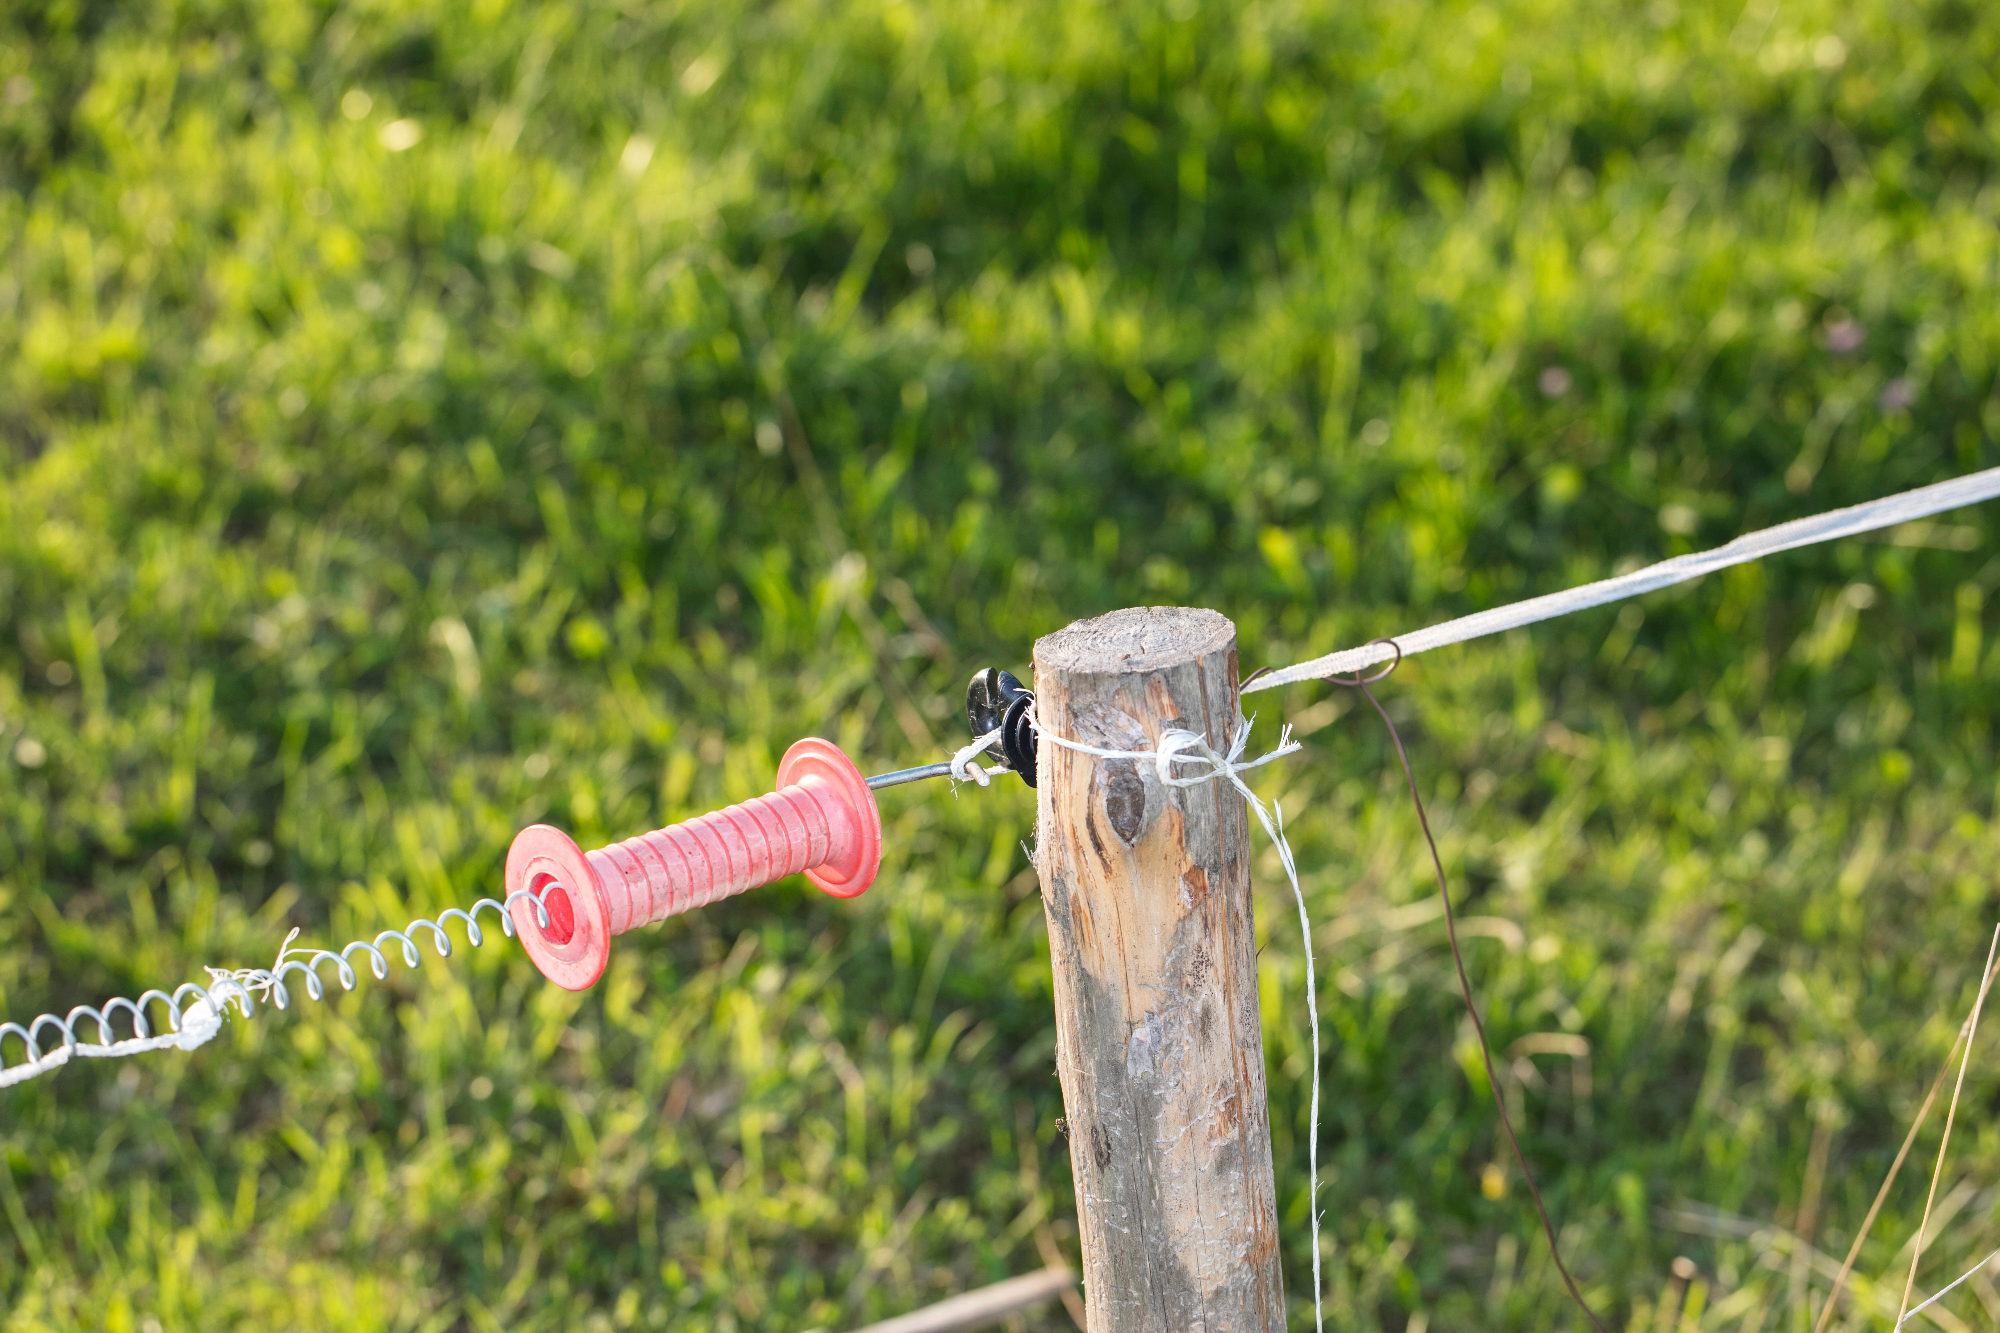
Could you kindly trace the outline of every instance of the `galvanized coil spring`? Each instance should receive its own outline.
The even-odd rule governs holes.
[[[479,948],[485,939],[477,917],[482,908],[499,914],[502,933],[511,939],[516,933],[509,910],[518,899],[532,902],[538,922],[546,927],[550,920],[538,892],[525,889],[508,894],[504,901],[483,897],[469,910],[449,908],[434,919],[418,918],[401,930],[386,930],[370,940],[356,940],[337,952],[319,949],[291,953],[292,931],[270,969],[209,969],[210,986],[187,981],[170,993],[150,988],[135,1000],[116,996],[100,1008],[81,1004],[62,1017],[44,1012],[25,1026],[12,1022],[0,1023],[0,1089],[66,1065],[72,1057],[115,1058],[168,1048],[192,1050],[216,1036],[229,1003],[235,1003],[246,1019],[254,1014],[253,993],[266,997],[281,1011],[290,1005],[290,992],[283,979],[292,972],[304,972],[306,994],[316,1002],[324,998],[324,984],[316,968],[331,960],[343,991],[353,991],[359,979],[348,958],[360,951],[378,980],[389,975],[385,943],[398,942],[405,966],[414,970],[422,962],[416,936],[428,929],[439,957],[450,957],[453,945],[442,924],[456,918],[465,924],[468,944]],[[155,1035],[144,1013],[149,1003],[166,1008],[168,1031]],[[6,1039],[16,1035],[25,1048],[26,1060],[6,1065]],[[132,1035],[118,1040],[111,1020],[121,1009],[130,1015]],[[51,1028],[61,1042],[44,1053],[39,1041]],[[85,1040],[90,1028],[82,1020],[94,1020],[97,1042]]]

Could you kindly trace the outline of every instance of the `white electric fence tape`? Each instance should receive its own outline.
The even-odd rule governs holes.
[[[1469,615],[1395,637],[1403,657],[1513,629],[1663,588],[1775,553],[1893,526],[2000,496],[2000,467],[1746,534],[1717,549],[1675,557],[1631,573]],[[1264,674],[1242,687],[1245,694],[1338,674],[1349,674],[1390,659],[1396,652],[1384,642],[1347,649]]]

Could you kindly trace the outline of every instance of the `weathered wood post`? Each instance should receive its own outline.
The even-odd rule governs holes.
[[[1048,732],[1103,749],[1152,750],[1165,729],[1195,730],[1224,753],[1240,707],[1235,628],[1220,613],[1192,608],[1133,608],[1077,623],[1038,641],[1034,649],[1036,710],[1044,732],[1038,747],[1038,867],[1049,926],[1062,1083],[1076,1186],[1086,1307],[1090,1333],[1278,1331],[1285,1327],[1255,956],[1246,805],[1225,779],[1176,790],[1161,783],[1151,761],[1097,759],[1053,744]]]

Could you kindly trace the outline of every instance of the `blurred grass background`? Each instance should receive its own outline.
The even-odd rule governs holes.
[[[796,735],[830,735],[875,770],[934,759],[961,739],[963,681],[1072,619],[1131,603],[1198,603],[1236,619],[1246,671],[1603,575],[1770,523],[2000,463],[2000,14],[1967,0],[1491,2],[507,4],[29,2],[0,11],[0,1006],[12,1019],[268,960],[291,925],[329,945],[493,892],[512,832],[537,819],[605,840],[760,792]],[[885,792],[888,861],[871,894],[837,903],[791,881],[625,939],[595,991],[558,992],[507,941],[229,1028],[203,1051],[78,1065],[0,1094],[0,1328],[839,1329],[1035,1267],[1075,1244],[1027,789]],[[1390,684],[1466,915],[1475,983],[1571,1263],[1618,1328],[1804,1330],[1969,1002],[1996,913],[1992,510],[1823,548],[1407,664]],[[1256,702],[1299,726],[1309,754],[1259,775],[1292,818],[1324,978],[1326,1291],[1340,1329],[1579,1328],[1537,1238],[1462,1017],[1412,815],[1376,723],[1315,685]],[[1275,859],[1257,872],[1272,1115],[1294,1323],[1308,1317],[1302,963]],[[2000,1229],[2000,1079],[1983,1053],[1970,1076],[1921,1292],[1991,1248]],[[1870,1241],[1841,1328],[1885,1325],[1922,1199],[1936,1119]],[[1982,1276],[1937,1312],[1948,1330],[2000,1319],[2000,1292]]]

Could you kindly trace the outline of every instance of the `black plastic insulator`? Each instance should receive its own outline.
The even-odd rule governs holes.
[[[988,734],[1000,725],[1007,708],[1016,695],[1027,692],[1012,674],[1001,669],[990,667],[976,673],[968,684],[966,697],[968,726],[974,738]]]
[[[1032,788],[1036,785],[1037,738],[1032,719],[1033,694],[1024,690],[1009,706],[1002,720],[1000,744],[1010,767],[1020,775],[1025,783]]]
[[[1020,775],[1027,785],[1035,787],[1036,737],[1032,721],[1033,693],[1025,688],[1010,672],[997,668],[987,668],[975,674],[967,688],[967,721],[974,739],[1000,729],[1000,757],[1008,768]]]

